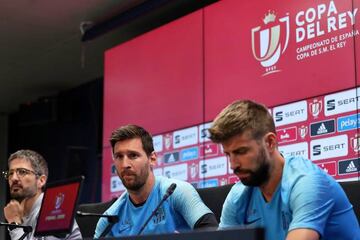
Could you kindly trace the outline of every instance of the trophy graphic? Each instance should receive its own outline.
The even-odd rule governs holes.
[[[310,111],[314,118],[317,118],[320,113],[322,110],[322,101],[315,99],[314,99],[312,103],[309,104],[309,107]]]
[[[172,145],[172,136],[169,134],[168,134],[164,136],[164,145],[166,150],[170,149],[170,148]]]
[[[304,139],[306,136],[308,132],[308,127],[303,125],[298,129],[298,132],[301,138]]]
[[[351,138],[350,139],[351,146],[355,152],[358,152],[360,149],[360,143],[359,145],[360,140],[360,136],[357,134],[355,134],[355,136]]]

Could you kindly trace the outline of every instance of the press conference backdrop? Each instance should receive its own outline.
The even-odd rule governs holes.
[[[327,0],[283,1],[279,0],[251,1],[223,0],[129,41],[109,50],[105,54],[104,93],[104,115],[102,200],[107,200],[120,194],[124,189],[112,164],[111,151],[108,140],[112,130],[122,125],[130,123],[139,124],[153,133],[156,150],[159,154],[159,161],[155,169],[155,174],[185,180],[197,187],[217,186],[235,182],[237,178],[233,174],[220,146],[209,141],[207,129],[213,119],[221,109],[236,99],[253,99],[269,106],[276,124],[280,151],[284,154],[307,157],[339,181],[359,180],[359,154],[360,146],[358,102],[360,39],[359,14],[360,0]]]

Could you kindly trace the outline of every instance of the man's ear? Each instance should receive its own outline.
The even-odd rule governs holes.
[[[150,162],[150,164],[152,167],[156,165],[157,159],[157,155],[155,151],[154,151],[150,154],[149,158]]]
[[[41,189],[43,188],[43,185],[44,187],[47,181],[47,177],[45,175],[41,175],[38,179],[38,188]]]
[[[266,146],[269,152],[273,152],[277,147],[277,138],[276,134],[275,134],[271,132],[270,132],[266,134],[264,138]]]

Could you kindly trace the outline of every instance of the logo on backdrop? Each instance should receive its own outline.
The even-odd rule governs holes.
[[[323,121],[310,124],[310,136],[313,137],[323,135],[330,134],[335,132],[335,119],[331,119],[329,120]]]
[[[297,139],[297,129],[294,125],[294,127],[285,128],[276,130],[277,135],[278,143],[282,143],[296,141]]]
[[[172,135],[168,134],[164,136],[164,145],[166,150],[170,149],[170,148],[172,145]]]
[[[195,179],[198,175],[199,168],[198,164],[193,163],[189,166],[190,176],[191,179]]]
[[[314,118],[317,118],[322,110],[322,101],[320,100],[314,99],[309,105],[309,110],[310,112]]]
[[[317,165],[321,168],[328,174],[332,176],[335,176],[336,174],[336,162],[334,161],[330,161],[332,162],[326,162],[318,164]]]
[[[360,148],[360,136],[359,134],[355,134],[355,136],[350,138],[350,143],[352,148],[356,153],[359,152]]]
[[[65,194],[63,193],[59,193],[56,195],[55,202],[55,209],[58,210],[61,206],[64,201],[65,197]]]
[[[338,163],[338,171],[339,175],[355,173],[359,172],[360,166],[360,164],[359,159],[352,159],[348,160],[340,161]]]
[[[302,126],[298,128],[298,132],[300,137],[303,139],[305,138],[308,132],[308,127],[303,125]]]
[[[255,27],[251,29],[252,45],[252,51],[255,58],[265,69],[263,76],[280,71],[275,64],[277,63],[280,57],[285,51],[288,45],[289,39],[289,33],[290,27],[289,20],[289,16],[282,17],[277,22],[276,19],[277,17],[274,11],[269,10],[263,19],[264,25]]]

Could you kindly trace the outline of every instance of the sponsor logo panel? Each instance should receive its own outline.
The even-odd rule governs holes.
[[[155,152],[162,152],[163,150],[163,136],[161,135],[157,135],[159,136],[154,136],[153,139],[153,143]]]
[[[184,149],[180,151],[180,157],[181,161],[186,161],[198,159],[199,155],[198,147],[194,147],[192,148]]]
[[[125,188],[120,179],[118,176],[112,176],[110,180],[110,191],[111,193],[115,192],[124,191],[125,189]]]
[[[205,142],[210,141],[210,134],[208,130],[211,126],[212,123],[210,122],[208,123],[207,123],[199,125],[199,142],[201,143]]]
[[[219,179],[207,179],[209,180],[204,180],[199,182],[198,184],[198,188],[202,188],[217,187],[219,185],[218,180]]]
[[[113,175],[117,175],[117,171],[115,165],[112,164],[111,167],[111,174]]]
[[[189,173],[190,179],[196,179],[198,177],[199,171],[199,165],[196,163],[191,163],[193,164],[189,164]]]
[[[336,120],[332,119],[330,120],[329,120],[313,123],[310,124],[310,136],[313,137],[317,136],[330,134],[335,132],[335,121]]]
[[[168,150],[172,148],[173,146],[173,136],[170,134],[165,134],[163,137],[163,141],[165,150]]]
[[[306,100],[298,102],[289,104],[273,108],[273,117],[275,122],[275,126],[280,126],[299,122],[306,121],[308,117],[307,114],[307,102]]]
[[[200,170],[199,177],[202,178],[206,178],[210,177],[226,175],[227,173],[227,159],[224,155],[223,157],[214,158],[212,159],[202,160],[199,162]]]
[[[311,160],[315,161],[316,160],[332,158],[346,156],[348,155],[348,136],[346,135],[340,135],[333,137],[329,138],[325,138],[314,140],[313,139],[310,143],[311,156]]]
[[[228,182],[227,178],[224,177],[220,179],[219,182],[219,186],[223,186],[228,184]]]
[[[359,159],[349,159],[351,160],[347,160],[339,161],[338,164],[338,174],[340,175],[356,173],[359,173],[360,169]]]
[[[353,37],[359,35],[359,30],[353,27],[358,9],[359,8],[351,8],[349,5],[347,9],[342,9],[342,4],[340,7],[336,6],[335,1],[329,1],[325,3],[313,4],[306,9],[303,8],[298,10],[284,13],[279,12],[275,9],[269,9],[265,16],[255,24],[249,33],[251,36],[251,43],[253,57],[264,70],[263,76],[283,71],[279,66],[279,60],[284,58],[286,62],[286,50],[291,43],[296,54],[294,58],[298,61],[312,60],[315,57],[320,55],[333,53],[348,46],[353,38]],[[319,110],[319,105],[312,110],[314,118]],[[294,43],[289,40],[294,38]],[[344,32],[337,32],[347,30]]]
[[[355,153],[358,153],[360,149],[360,136],[359,134],[355,134],[355,136],[350,138],[350,143],[351,147]]]
[[[163,162],[166,163],[173,163],[179,161],[179,152],[170,152],[172,153],[167,153],[163,155]]]
[[[303,125],[301,125],[298,129],[298,133],[301,139],[305,139],[306,135],[307,137],[308,131],[308,127]]]
[[[335,176],[336,174],[336,162],[334,161],[330,162],[327,162],[316,164],[321,168],[328,174],[332,176]]]
[[[306,142],[300,142],[302,143],[288,144],[290,145],[279,146],[279,151],[285,156],[301,156],[305,158],[308,158],[308,143]]]
[[[315,99],[313,101],[309,103],[309,111],[314,118],[317,118],[321,112],[322,111],[323,103],[321,100]]]
[[[177,131],[176,130],[173,134],[173,147],[175,148],[179,148],[196,144],[198,143],[198,129],[195,125],[195,127],[193,127]]]
[[[324,100],[326,105],[325,110],[325,116],[330,116],[338,114],[343,113],[354,111],[357,109],[357,91],[356,89],[353,89],[349,90],[324,96]]]
[[[360,126],[360,114],[355,114],[346,116],[342,117],[339,117],[337,120],[337,126],[338,132],[354,130],[355,129],[359,126]]]
[[[200,153],[200,157],[204,157],[215,156],[219,154],[219,145],[214,143],[206,143],[208,144],[201,145],[199,149]]]
[[[285,128],[276,130],[277,134],[278,143],[283,143],[296,141],[297,139],[297,129],[294,125],[294,127]]]
[[[171,166],[164,167],[163,173],[165,174],[163,175],[169,178],[173,178],[186,181],[188,178],[188,168],[186,163],[182,164],[179,164]]]

